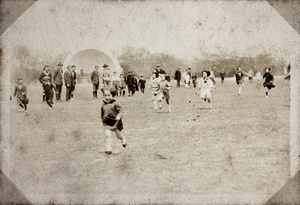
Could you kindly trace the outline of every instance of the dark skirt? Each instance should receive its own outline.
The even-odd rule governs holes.
[[[123,123],[121,118],[118,122],[115,118],[116,117],[113,117],[109,115],[105,117],[103,123],[104,125],[112,127],[115,125],[116,125],[116,128],[121,131],[122,129],[123,131]]]
[[[264,82],[263,85],[263,86],[268,88],[269,89],[273,88],[276,86],[272,83],[268,82]]]

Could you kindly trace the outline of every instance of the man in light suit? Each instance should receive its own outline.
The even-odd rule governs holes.
[[[53,80],[57,90],[56,99],[56,100],[61,102],[61,94],[63,82],[63,72],[62,67],[63,65],[60,61],[57,66],[58,66],[56,70],[54,72],[53,76]]]
[[[71,85],[72,87],[72,76],[71,67],[69,66],[67,66],[67,70],[64,74],[64,77],[66,89],[66,101],[69,101],[71,98],[71,94],[72,90]]]

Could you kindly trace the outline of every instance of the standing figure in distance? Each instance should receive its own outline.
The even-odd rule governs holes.
[[[152,98],[154,105],[154,109],[157,109],[157,101],[159,100],[160,94],[159,89],[159,85],[161,80],[158,73],[156,72],[155,71],[152,75],[151,80],[151,86],[152,94]]]
[[[122,119],[123,113],[121,105],[114,100],[110,91],[105,89],[104,91],[103,89],[103,98],[104,96],[103,104],[101,108],[101,117],[103,125],[105,130],[106,142],[106,149],[105,153],[107,154],[111,154],[112,152],[112,140],[111,138],[112,132],[115,132],[117,137],[121,140],[122,140],[122,146],[126,148],[127,144],[125,138],[125,137],[121,132],[123,129],[123,124]]]
[[[175,79],[177,82],[177,87],[180,87],[181,75],[181,73],[180,68],[178,68],[175,73]]]
[[[192,76],[192,81],[194,88],[196,88],[197,82],[197,77],[196,73],[193,73]]]
[[[138,83],[139,84],[142,95],[144,95],[146,83],[146,79],[145,79],[143,74],[142,76],[141,74],[140,79]]]
[[[126,84],[126,80],[124,76],[124,73],[121,73],[120,76],[120,81],[121,83],[120,88],[119,92],[120,90],[120,96],[124,96],[125,94]]]
[[[275,87],[274,83],[273,85],[274,77],[270,72],[271,69],[269,68],[265,68],[265,72],[263,76],[263,79],[265,79],[265,83],[264,81],[263,86],[264,86],[266,91],[266,96],[264,97],[268,98],[269,94],[269,92],[272,90],[270,89]]]
[[[121,82],[119,76],[117,76],[117,72],[115,71],[114,70],[113,75],[111,78],[112,87],[112,91],[113,97],[116,96],[118,96]]]
[[[64,74],[64,77],[66,89],[66,101],[68,102],[71,98],[71,93],[72,79],[71,66],[67,66],[67,70]]]
[[[250,68],[249,72],[248,70],[248,75],[249,83],[253,83],[253,77],[254,73],[252,69]]]
[[[237,71],[235,75],[236,79],[236,82],[239,87],[238,91],[238,95],[241,95],[241,92],[244,81],[244,74],[241,70],[241,66],[240,65],[237,69]]]
[[[128,74],[126,81],[126,82],[128,89],[128,96],[133,96],[136,90],[136,83],[137,85],[136,79],[133,75],[131,71],[129,71]]]
[[[50,81],[52,84],[52,74],[50,72],[49,66],[47,65],[45,65],[43,69],[43,71],[40,76],[39,79],[39,80],[42,85],[43,86],[44,86],[44,82],[43,78],[46,77],[50,77]],[[45,90],[43,88],[43,102],[47,101],[46,100],[45,94]]]
[[[226,74],[223,69],[221,73],[220,72],[221,83],[224,84],[224,81]]]
[[[107,64],[105,64],[104,63],[103,68],[104,69],[102,75],[103,84],[106,85],[110,85],[111,78],[110,73],[110,69],[109,69]]]
[[[71,86],[71,99],[69,99],[73,101],[74,99],[75,88],[77,81],[76,77],[76,73],[75,69],[76,67],[77,66],[73,65],[71,67],[72,80],[71,83],[72,81]]]
[[[59,67],[54,71],[53,77],[53,81],[55,85],[57,90],[56,99],[56,100],[61,102],[61,94],[63,82],[63,72],[62,67],[63,65],[60,61],[57,66]]]
[[[99,71],[98,73],[99,66],[95,66],[95,70],[91,73],[91,81],[93,85],[93,99],[97,99],[98,98],[97,96],[97,92],[99,88],[99,82],[100,84],[99,77]]]
[[[20,107],[25,110],[26,113],[27,111],[27,105],[29,102],[29,100],[27,98],[27,86],[23,84],[23,80],[20,76],[17,80],[17,85],[15,87],[14,97],[18,98],[17,99],[17,101]]]

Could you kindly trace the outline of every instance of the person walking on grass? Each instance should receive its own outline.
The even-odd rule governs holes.
[[[175,79],[177,82],[177,86],[175,87],[180,87],[181,76],[182,78],[180,68],[178,68],[175,73]]]
[[[168,111],[171,112],[170,97],[169,90],[170,90],[172,86],[170,82],[170,76],[168,75],[161,75],[161,82],[159,84],[159,92],[160,92],[159,96],[159,100],[160,104],[159,109],[162,109],[163,103],[163,99],[165,99],[167,104],[168,104]]]
[[[215,87],[213,82],[209,76],[210,76],[210,72],[205,70],[203,71],[202,72],[202,79],[201,77],[199,81],[200,97],[201,99],[208,102],[209,106],[209,109],[212,109],[211,97],[212,93],[212,88],[214,88]]]
[[[20,76],[17,80],[17,85],[15,87],[14,97],[18,98],[17,99],[17,102],[19,105],[22,111],[24,108],[26,114],[27,112],[27,105],[29,102],[29,100],[27,98],[27,86],[23,84],[23,80]]]
[[[121,105],[114,99],[110,91],[105,89],[104,91],[103,89],[103,98],[104,96],[103,104],[101,108],[101,115],[102,123],[104,127],[106,139],[106,148],[105,153],[109,155],[112,154],[112,132],[115,132],[117,137],[122,141],[122,146],[126,148],[127,144],[125,138],[121,131],[123,130],[123,124],[122,120],[123,112]]]
[[[44,83],[44,77],[50,77],[50,81],[52,84],[52,74],[50,72],[49,66],[47,65],[45,65],[43,69],[43,71],[40,75],[39,80],[43,87]],[[46,100],[44,88],[43,90],[43,102],[47,101]]]
[[[223,69],[221,73],[220,72],[221,83],[224,84],[224,81],[226,74]]]
[[[60,61],[57,66],[58,66],[57,68],[54,72],[53,77],[53,81],[56,87],[57,91],[56,97],[56,101],[60,101],[61,103],[61,94],[63,82],[63,72],[62,67],[63,65]]]
[[[143,95],[144,95],[146,83],[146,79],[145,79],[143,74],[142,76],[141,74],[140,79],[138,83],[140,88],[140,90],[142,94]]]
[[[135,92],[137,89],[137,81],[135,77],[133,75],[131,71],[129,71],[128,74],[126,81],[126,82],[128,89],[128,96],[133,96]]]
[[[237,71],[235,75],[236,81],[237,84],[239,88],[238,89],[238,95],[241,95],[242,88],[244,81],[244,74],[241,69],[241,67],[240,65],[237,69]]]
[[[121,73],[120,76],[120,83],[121,81],[119,92],[120,92],[119,95],[121,96],[125,96],[125,91],[126,93],[125,89],[126,91],[126,80],[124,76],[124,73]]]
[[[46,99],[46,101],[50,108],[50,110],[54,107],[55,103],[54,105],[53,98],[54,94],[53,90],[55,90],[57,94],[57,90],[56,88],[50,81],[50,77],[45,77],[44,80],[45,82],[44,87]]]
[[[69,66],[67,66],[67,70],[64,74],[64,77],[66,89],[66,100],[67,102],[71,99],[72,79],[71,67]]]
[[[97,94],[99,87],[100,80],[99,77],[99,70],[98,72],[99,66],[95,66],[95,70],[91,73],[91,81],[93,85],[93,99],[97,99],[98,97],[97,98]]]
[[[71,95],[70,97],[72,101],[74,100],[75,88],[77,81],[76,70],[75,72],[76,67],[77,66],[73,65],[71,67],[71,76],[72,76],[71,80],[72,78],[71,83]]]
[[[264,81],[263,86],[265,87],[266,93],[265,97],[267,98],[269,97],[269,93],[271,90],[271,89],[275,87],[274,83],[273,85],[274,77],[270,72],[271,68],[265,68],[265,72],[263,76],[263,79],[265,79],[265,83]]]

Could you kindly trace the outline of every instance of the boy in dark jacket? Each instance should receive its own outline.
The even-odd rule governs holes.
[[[146,80],[142,74],[141,77],[139,81],[140,90],[142,94],[143,96],[144,94],[146,82]]]
[[[25,110],[26,113],[27,111],[27,105],[29,101],[28,102],[27,95],[27,86],[25,85],[23,85],[23,80],[22,78],[18,78],[18,82],[17,80],[18,85],[15,86],[14,98],[15,97],[16,97],[20,107]]]
[[[123,148],[127,146],[126,141],[124,136],[121,132],[123,129],[122,117],[123,115],[122,108],[119,103],[117,103],[115,99],[114,100],[110,90],[105,89],[104,91],[103,89],[103,98],[104,96],[103,104],[101,108],[101,116],[103,125],[105,129],[106,143],[106,149],[105,153],[107,154],[111,154],[112,152],[112,140],[111,138],[112,132],[115,132],[117,137],[122,141]]]
[[[45,82],[44,87],[46,99],[46,101],[50,108],[51,110],[54,106],[53,97],[54,93],[53,90],[57,91],[55,86],[50,82],[50,78],[45,77],[44,80]]]

